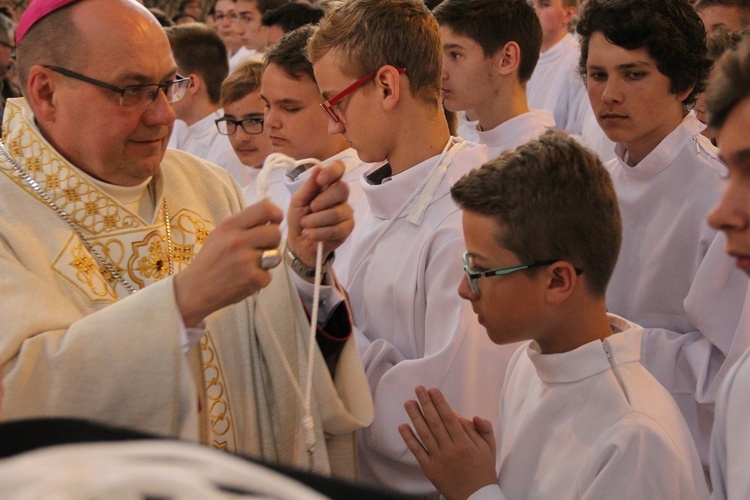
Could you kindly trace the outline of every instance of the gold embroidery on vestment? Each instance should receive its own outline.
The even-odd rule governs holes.
[[[201,348],[204,364],[204,377],[205,377],[212,442],[213,446],[220,449],[231,451],[237,451],[237,442],[235,428],[228,398],[226,392],[225,377],[216,353],[216,348],[210,333],[208,330],[201,340]]]

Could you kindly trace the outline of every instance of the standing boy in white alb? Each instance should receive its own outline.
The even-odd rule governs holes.
[[[581,135],[586,118],[592,115],[584,84],[577,70],[579,56],[578,43],[570,32],[572,21],[578,9],[578,0],[533,0],[532,3],[541,23],[543,36],[540,56],[535,69],[527,85],[527,91],[529,106],[534,109],[547,109],[552,111],[558,128],[577,135]]]
[[[669,390],[681,408],[695,440],[705,466],[716,392],[735,355],[750,345],[750,332],[738,328],[748,283],[724,253],[724,237],[708,226],[705,218],[722,191],[726,168],[717,160],[717,151],[700,132],[704,126],[688,111],[704,87],[711,65],[706,53],[704,27],[688,0],[587,0],[576,28],[581,36],[581,69],[596,118],[607,136],[616,143],[617,158],[605,164],[613,178],[623,220],[623,246],[607,292],[608,309],[646,328],[642,348],[642,363]]]
[[[259,201],[255,181],[266,158],[272,151],[267,131],[264,125],[264,104],[260,91],[262,72],[262,62],[255,60],[249,60],[241,63],[222,83],[221,94],[221,101],[223,116],[215,121],[215,125],[220,134],[227,136],[237,157],[247,171],[248,182],[243,189],[247,203],[252,204]],[[272,187],[269,191],[269,198],[279,206],[287,206],[286,190],[277,190]]]
[[[446,498],[497,499],[705,499],[708,493],[695,446],[685,423],[669,393],[639,363],[642,328],[606,311],[605,292],[620,246],[621,228],[617,199],[609,176],[595,155],[561,133],[549,132],[540,138],[492,160],[459,181],[450,192],[462,208],[466,251],[463,260],[466,274],[458,293],[471,303],[492,341],[499,344],[526,340],[509,365],[500,403],[501,425],[494,427],[479,415],[470,420],[455,414],[438,389],[416,388],[417,400],[404,404],[417,434],[405,423],[398,428],[426,474]],[[476,389],[490,396],[484,383]]]
[[[476,127],[479,143],[487,145],[490,158],[535,138],[556,124],[549,110],[530,110],[527,102],[526,84],[536,66],[542,39],[542,29],[533,8],[524,0],[445,0],[433,12],[440,25],[443,50],[443,71],[442,92],[446,109],[453,111],[467,111],[478,119]]]
[[[173,55],[178,67],[178,72],[191,80],[183,98],[173,104],[177,118],[174,131],[170,138],[169,146],[192,154],[220,166],[229,172],[242,187],[249,182],[247,170],[239,161],[226,137],[218,133],[214,121],[223,116],[220,103],[222,81],[227,77],[228,71],[225,45],[215,30],[199,23],[192,23],[166,29]]]
[[[399,435],[397,426],[405,417],[399,401],[406,401],[415,385],[423,383],[440,387],[454,406],[464,412],[485,414],[494,422],[498,409],[497,400],[510,349],[502,350],[488,341],[469,306],[453,293],[461,278],[460,257],[464,247],[458,208],[449,197],[449,188],[457,179],[486,160],[486,149],[451,137],[440,102],[441,58],[439,26],[421,0],[352,0],[330,10],[307,46],[329,121],[329,133],[341,133],[365,162],[378,162],[360,179],[368,207],[353,238],[353,254],[347,280],[359,347],[375,402],[376,419],[360,436],[359,456],[361,480],[418,495],[436,495],[435,488],[424,476]]]
[[[336,161],[342,162],[347,170],[344,179],[350,189],[349,203],[355,208],[355,224],[364,212],[364,196],[359,183],[361,176],[368,167],[358,157],[356,152],[340,134],[328,134],[328,119],[319,107],[323,101],[319,92],[312,65],[305,55],[307,43],[315,29],[309,25],[296,29],[283,37],[265,54],[263,75],[262,96],[265,103],[265,123],[272,147],[273,152],[285,154],[295,160],[315,159],[326,165]],[[272,184],[278,185],[287,190],[287,199],[291,198],[289,191],[296,192],[307,177],[303,165],[296,170],[285,175],[284,170],[278,169],[272,172]],[[341,283],[346,281],[352,243],[351,238],[337,249],[333,266]]]

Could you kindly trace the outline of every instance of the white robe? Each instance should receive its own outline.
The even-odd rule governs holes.
[[[750,460],[750,427],[747,423],[747,419],[750,414],[750,351],[746,351],[725,379],[716,403],[716,415],[712,434],[710,463],[711,467],[712,498],[716,500],[734,499],[741,500],[750,498],[750,471],[748,467]]]
[[[455,156],[433,196],[420,226],[406,220],[410,207],[394,222],[370,252],[366,251],[373,240],[434,167],[439,158],[433,157],[397,175],[379,185],[369,184],[363,177],[362,186],[367,202],[367,209],[355,235],[348,287],[358,342],[374,397],[376,415],[372,425],[363,430],[359,447],[361,480],[418,495],[435,494],[434,486],[425,478],[418,464],[398,433],[397,425],[409,421],[402,403],[413,398],[416,385],[440,388],[451,406],[463,414],[482,415],[496,423],[499,394],[507,362],[515,347],[497,346],[491,343],[468,302],[458,297],[457,288],[463,276],[461,256],[465,250],[460,210],[450,197],[449,188],[461,177],[487,160],[484,146],[467,146]],[[353,274],[359,260],[364,258],[361,268]]]
[[[170,138],[169,147],[181,150],[213,163],[227,170],[243,188],[249,183],[250,177],[249,171],[241,162],[237,156],[227,136],[220,134],[214,121],[223,116],[222,110],[218,110],[189,126],[180,120],[176,120],[176,126]]]
[[[569,352],[543,356],[534,342],[520,348],[510,363],[501,401],[502,425],[498,433],[499,484],[483,488],[471,496],[471,500],[504,498],[529,500],[540,499],[706,499],[708,491],[695,447],[687,427],[671,397],[639,362],[641,328],[611,314],[610,322],[618,332],[603,341],[595,340]],[[606,348],[610,350],[612,361],[608,360]]]
[[[171,226],[175,272],[188,265],[216,224],[245,206],[239,187],[225,171],[185,153],[169,149],[152,183],[156,209],[147,219],[127,210],[88,181],[47,143],[34,124],[32,112],[23,99],[9,101],[2,132],[9,151],[83,231],[91,243],[111,260],[139,291],[130,296],[121,283],[108,278],[66,222],[35,196],[7,161],[0,162],[0,267],[0,293],[4,298],[0,307],[0,362],[5,390],[2,418],[7,420],[47,416],[78,417],[166,436],[177,436],[186,420],[199,422],[193,434],[219,448],[289,465],[307,467],[301,405],[271,337],[276,334],[288,360],[302,380],[306,367],[309,322],[284,265],[276,269],[271,284],[257,295],[207,316],[206,332],[199,346],[184,356],[178,333],[181,323],[172,281],[164,264],[168,254],[161,201],[166,198]],[[345,345],[332,380],[319,351],[315,361],[313,414],[318,445],[315,450],[315,470],[352,473],[342,447],[353,448],[352,432],[372,419],[372,404],[353,338]],[[272,332],[255,313],[261,307],[273,320]],[[185,392],[197,395],[192,404],[182,405]]]
[[[236,53],[229,57],[229,72],[231,73],[238,66],[245,61],[253,59],[262,62],[263,54],[253,49],[249,49],[244,46],[241,46]]]
[[[593,114],[584,83],[578,72],[577,67],[580,58],[578,43],[570,33],[545,52],[541,53],[533,74],[527,84],[527,98],[529,106],[534,109],[541,109],[550,110],[554,115],[554,119],[558,128],[580,136],[582,132],[584,123],[587,117]]]
[[[606,164],[617,191],[623,223],[623,242],[618,261],[607,291],[607,305],[609,310],[645,327],[641,362],[675,398],[692,432],[704,465],[708,463],[708,448],[714,403],[718,386],[733,360],[750,345],[750,332],[738,329],[747,288],[747,280],[725,253],[725,236],[708,227],[706,216],[718,200],[724,185],[719,173],[725,170],[716,157],[716,149],[699,133],[703,126],[690,114],[679,124],[651,153],[633,168],[623,162],[627,153],[621,144],[617,145],[618,158]]]
[[[532,110],[507,120],[489,131],[477,130],[478,143],[488,145],[488,159],[494,159],[503,152],[514,149],[538,137],[551,128],[555,128],[555,120],[550,111],[546,110]]]

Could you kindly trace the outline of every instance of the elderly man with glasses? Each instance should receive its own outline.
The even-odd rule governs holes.
[[[281,210],[265,200],[246,208],[241,190],[228,173],[193,156],[165,148],[176,116],[171,105],[183,96],[189,81],[178,75],[166,34],[144,7],[132,0],[34,0],[20,20],[17,36],[20,76],[26,99],[9,100],[0,151],[0,289],[3,299],[0,309],[0,362],[4,386],[3,418],[76,417],[161,435],[197,440],[225,450],[327,473],[351,467],[351,457],[329,451],[337,444],[351,450],[354,430],[370,422],[371,406],[362,368],[351,338],[346,307],[320,307],[321,322],[312,329],[304,308],[316,305],[304,287],[309,284],[280,264]],[[338,165],[316,171],[291,201],[287,247],[307,266],[314,266],[319,240],[326,256],[350,233],[352,213]]]

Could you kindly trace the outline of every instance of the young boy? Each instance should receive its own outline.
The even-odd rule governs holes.
[[[228,73],[228,65],[225,45],[216,31],[200,23],[186,24],[165,29],[179,73],[190,79],[190,84],[183,98],[172,105],[178,119],[169,141],[169,146],[187,152],[216,164],[229,171],[238,183],[243,186],[249,182],[247,170],[238,160],[227,138],[217,132],[214,121],[222,116],[220,101],[222,83]]]
[[[511,0],[500,2],[493,0],[446,0],[435,8],[434,14],[440,26],[443,50],[443,73],[442,90],[445,108],[451,111],[467,111],[478,119],[477,130],[478,142],[487,145],[489,158],[529,141],[555,125],[552,113],[547,110],[530,110],[527,103],[525,86],[533,71],[538,60],[542,37],[541,26],[533,8],[524,0]]]
[[[305,55],[306,46],[314,31],[313,26],[304,26],[286,35],[275,45],[270,48],[264,57],[261,96],[265,104],[265,126],[271,142],[272,151],[284,154],[296,160],[312,158],[328,164],[338,160],[344,164],[347,172],[343,178],[350,188],[349,203],[356,209],[355,221],[364,214],[363,194],[359,184],[359,179],[368,166],[360,161],[355,151],[340,134],[328,134],[328,119],[320,108],[322,102],[311,63]],[[351,240],[337,249],[334,265],[339,280],[345,283],[350,257]],[[272,173],[272,186],[278,184],[283,187],[285,179],[294,179],[286,184],[287,188],[294,192],[302,185],[307,176],[301,173],[292,173],[285,175],[283,170],[277,170]]]
[[[581,38],[581,69],[595,116],[607,136],[616,143],[617,158],[606,164],[618,194],[623,223],[623,246],[607,292],[607,309],[645,327],[642,355],[643,365],[673,394],[693,434],[703,461],[706,465],[716,390],[730,363],[724,363],[733,351],[750,344],[750,333],[737,330],[748,284],[723,252],[723,238],[706,224],[706,216],[720,196],[725,169],[718,160],[716,150],[700,132],[704,126],[688,111],[703,88],[712,63],[707,59],[704,27],[688,0],[589,0],[583,5],[577,28]]]
[[[221,88],[221,105],[223,109],[223,117],[215,121],[215,126],[220,134],[227,136],[236,155],[247,172],[247,183],[243,189],[247,202],[251,204],[259,201],[256,192],[255,180],[265,159],[272,151],[271,144],[264,123],[264,102],[261,97],[261,87],[262,63],[254,60],[242,62],[224,81]],[[288,191],[282,188],[271,188],[271,198],[279,206],[286,208],[288,201]]]
[[[518,349],[510,363],[500,402],[501,420],[496,444],[491,424],[478,416],[471,420],[455,415],[438,389],[416,388],[418,400],[404,404],[417,434],[405,423],[398,429],[427,476],[447,498],[506,498],[510,499],[569,498],[705,498],[708,494],[696,450],[689,432],[672,398],[638,362],[642,328],[606,312],[605,290],[616,261],[621,239],[621,223],[612,182],[596,156],[571,139],[555,131],[492,160],[456,183],[450,193],[462,209],[466,250],[463,261],[466,274],[458,293],[471,303],[492,342],[500,344],[522,340],[532,341]]]
[[[236,0],[235,8],[237,15],[237,24],[244,47],[248,52],[246,57],[261,57],[266,49],[266,29],[261,23],[263,14],[268,11],[289,3],[289,0]]]
[[[558,128],[580,135],[586,118],[592,114],[583,82],[576,70],[579,56],[578,43],[570,33],[572,21],[578,9],[578,0],[533,0],[533,7],[540,20],[543,36],[540,56],[535,69],[527,85],[528,105],[534,109],[547,109],[552,111]]]
[[[716,30],[737,31],[750,27],[750,4],[745,0],[696,0],[693,5],[700,17],[708,33]]]
[[[494,423],[498,409],[497,398],[511,349],[502,350],[488,342],[467,303],[462,303],[452,292],[461,278],[461,268],[455,265],[463,250],[459,210],[448,195],[450,186],[460,177],[486,160],[486,150],[451,138],[440,101],[441,69],[440,28],[422,0],[351,0],[330,10],[309,42],[308,51],[329,119],[329,133],[342,134],[363,161],[378,163],[360,179],[367,205],[364,217],[357,222],[347,286],[355,322],[357,339],[374,396],[377,418],[360,436],[360,479],[416,495],[435,495],[435,489],[426,479],[397,432],[397,424],[403,421],[403,408],[395,402],[407,400],[413,387],[422,382],[442,388],[459,411],[486,414]],[[483,391],[466,389],[481,384]]]
[[[750,128],[750,41],[746,38],[737,51],[732,52],[719,63],[717,74],[708,91],[709,124],[717,130],[719,147],[730,174],[725,191],[719,203],[709,215],[709,224],[727,234],[727,251],[741,270],[750,275],[750,139],[747,132]],[[750,454],[750,437],[748,433],[747,416],[750,411],[750,351],[746,351],[731,373],[727,376],[716,404],[716,420],[713,430],[711,446],[711,476],[714,499],[741,499],[750,497],[750,472],[747,465]],[[743,318],[747,326],[748,318]]]

